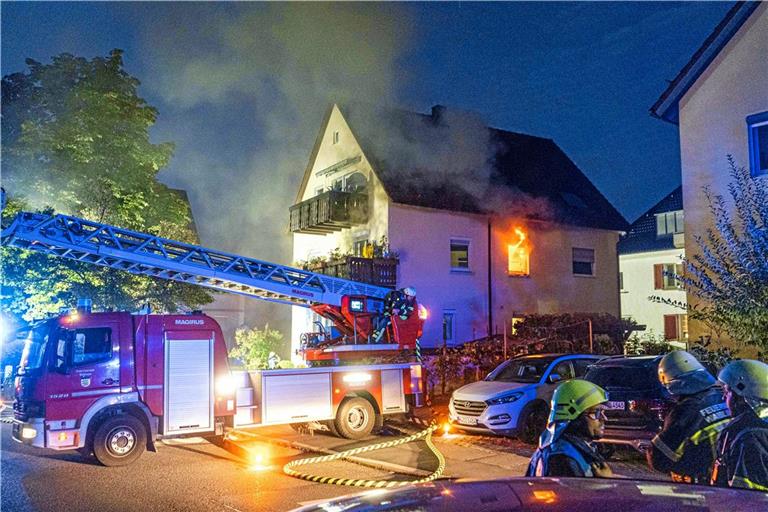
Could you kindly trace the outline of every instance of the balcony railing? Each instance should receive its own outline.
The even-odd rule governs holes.
[[[309,266],[307,270],[327,275],[385,287],[396,288],[398,258],[367,258],[347,256],[340,259],[317,263]]]
[[[290,228],[292,233],[326,234],[356,225],[368,222],[368,197],[365,191],[348,192],[336,191],[328,191],[294,205],[290,207]]]

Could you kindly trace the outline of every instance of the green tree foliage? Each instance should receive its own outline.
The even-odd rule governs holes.
[[[260,369],[267,368],[269,353],[274,352],[278,354],[283,345],[284,340],[281,332],[274,329],[270,329],[267,323],[263,330],[256,328],[240,328],[235,331],[235,347],[229,351],[230,357],[241,360],[247,369]]]
[[[186,242],[195,242],[189,207],[184,197],[157,181],[157,172],[168,164],[174,149],[171,143],[152,144],[148,132],[157,119],[158,111],[137,95],[138,80],[123,71],[122,51],[114,50],[107,56],[89,60],[67,54],[57,55],[49,65],[27,59],[28,71],[4,76],[2,82],[2,136],[3,186],[14,198],[4,213],[5,218],[20,207],[38,209],[52,208],[57,211]],[[180,305],[193,308],[211,301],[211,295],[201,287],[140,276],[4,247],[2,253],[3,307],[27,319],[58,311],[60,306],[71,306],[79,295],[91,297],[97,308],[133,309],[147,303],[157,310],[174,312]]]
[[[736,165],[729,155],[728,160],[732,180],[728,187],[732,207],[727,206],[725,196],[713,194],[708,188],[704,188],[713,222],[711,227],[694,239],[700,251],[685,260],[685,274],[676,278],[698,301],[694,306],[682,304],[652,296],[653,301],[686,307],[691,318],[704,322],[718,335],[725,334],[742,346],[754,346],[764,352],[768,347],[768,181],[751,177],[747,169]]]

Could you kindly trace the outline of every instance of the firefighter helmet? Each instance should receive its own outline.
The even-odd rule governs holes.
[[[718,374],[718,380],[727,386],[734,393],[746,399],[751,400],[768,401],[768,364],[759,361],[743,359],[731,362]]]
[[[586,410],[597,405],[604,403],[608,400],[607,394],[605,390],[593,383],[579,379],[571,379],[559,385],[554,392],[551,403],[551,409],[549,419],[549,423],[553,423],[559,421],[570,421],[576,419]]]
[[[688,352],[680,350],[675,350],[665,355],[661,360],[658,367],[658,374],[659,380],[672,395],[688,395],[700,392],[714,385],[716,380],[696,358]]]
[[[417,296],[416,295],[416,291],[415,288],[411,287],[407,287],[403,289],[403,293],[408,296],[413,297]]]

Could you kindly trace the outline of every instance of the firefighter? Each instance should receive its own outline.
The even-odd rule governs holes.
[[[547,428],[541,435],[539,447],[532,456],[526,476],[597,477],[609,478],[613,476],[612,471],[598,451],[593,441],[602,437],[605,417],[601,405],[607,401],[607,393],[600,387],[586,380],[574,379],[560,384],[553,394]]]
[[[386,295],[384,302],[384,310],[382,315],[378,319],[376,328],[373,334],[373,339],[374,343],[378,343],[383,335],[388,325],[390,324],[392,316],[397,316],[402,320],[407,320],[414,311],[416,291],[413,287],[408,287],[401,290],[394,290]]]
[[[717,451],[718,455],[711,482],[716,485],[768,491],[768,365],[759,361],[751,360],[739,360],[730,363],[718,374],[718,380],[723,384],[726,403],[732,418],[719,437]]]
[[[658,378],[672,396],[676,399],[676,403],[664,420],[663,428],[651,441],[652,446],[646,455],[649,466],[656,471],[668,472],[674,482],[697,483],[703,484],[709,482],[716,453],[717,435],[725,426],[730,417],[720,389],[716,385],[716,380],[693,355],[681,350],[667,353],[661,360],[658,367]]]

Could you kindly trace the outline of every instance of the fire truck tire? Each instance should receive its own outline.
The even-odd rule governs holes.
[[[93,453],[97,460],[105,466],[122,466],[130,464],[138,458],[145,450],[147,441],[145,428],[141,421],[130,415],[125,415],[114,416],[107,419],[97,427],[93,439]]]
[[[336,428],[334,420],[327,420],[329,421],[324,421],[323,423],[328,429],[331,434],[336,437],[342,437]]]
[[[363,398],[357,397],[352,397],[345,399],[340,405],[334,423],[335,428],[339,436],[348,439],[360,439],[369,435],[373,429],[375,424],[375,410],[369,401]]]

